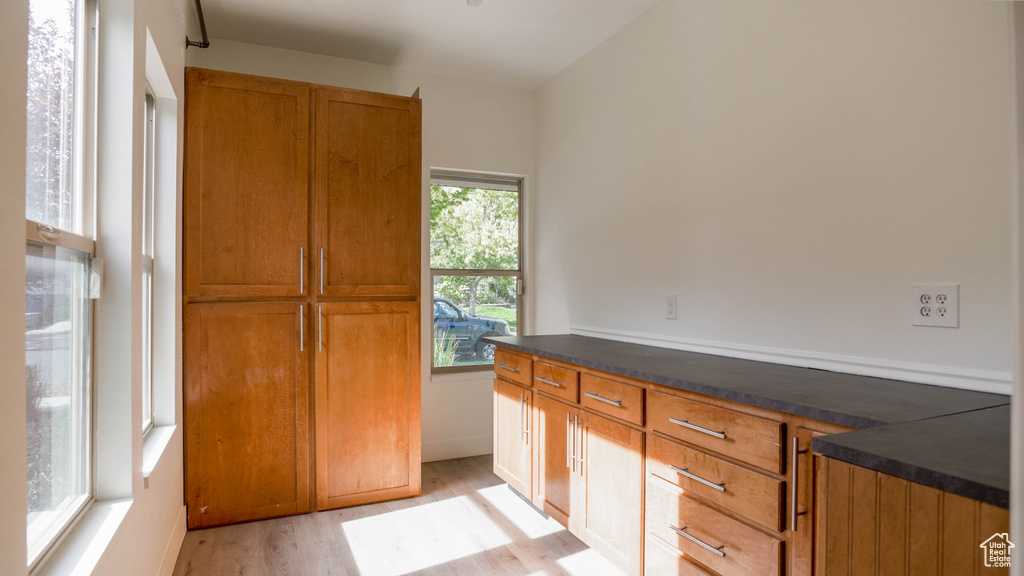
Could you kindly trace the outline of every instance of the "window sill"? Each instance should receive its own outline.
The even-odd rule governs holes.
[[[464,382],[469,381],[478,381],[485,380],[489,382],[494,378],[493,366],[486,366],[487,368],[478,370],[458,372],[436,373],[431,374],[430,378],[430,382],[435,383]]]
[[[149,478],[163,454],[176,429],[176,425],[167,425],[165,426],[156,426],[152,427],[143,439],[143,459],[142,470],[144,486],[145,490],[149,488]]]
[[[49,557],[32,572],[32,576],[64,576],[74,574],[91,574],[109,546],[131,507],[133,499],[96,502],[83,516],[63,540],[59,542]]]

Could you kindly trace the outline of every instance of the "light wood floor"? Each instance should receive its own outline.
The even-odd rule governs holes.
[[[621,572],[554,521],[544,517],[512,491],[493,473],[491,455],[423,464],[422,494],[419,498],[188,532],[177,560],[173,576],[304,576],[311,575],[366,576],[408,576],[447,575],[484,576],[622,576]]]

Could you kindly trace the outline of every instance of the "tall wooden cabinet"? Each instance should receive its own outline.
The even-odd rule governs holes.
[[[184,264],[186,396],[186,488],[190,529],[416,495],[420,492],[420,309],[420,101],[416,99],[192,68],[187,69]]]

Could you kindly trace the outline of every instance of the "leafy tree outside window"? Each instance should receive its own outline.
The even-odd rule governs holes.
[[[479,369],[493,364],[493,346],[481,340],[486,336],[517,335],[520,324],[520,297],[523,278],[521,262],[521,181],[434,173],[431,180],[431,226],[430,247],[434,300],[434,368]]]

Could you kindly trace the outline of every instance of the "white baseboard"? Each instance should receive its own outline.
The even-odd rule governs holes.
[[[681,338],[583,326],[572,326],[570,330],[572,334],[709,354],[845,373],[922,383],[984,392],[1010,394],[1012,386],[1011,374],[1007,373],[947,367],[797,350],[783,349]]]
[[[177,558],[187,531],[187,508],[183,505],[181,508],[169,541],[166,548],[159,573],[159,576],[171,576],[174,570]]]
[[[493,449],[493,439],[492,435],[475,437],[450,439],[440,441],[424,442],[422,446],[421,461],[428,462],[473,456],[492,453]]]

